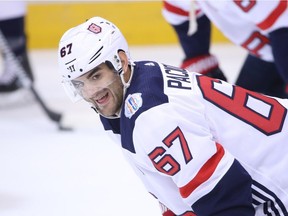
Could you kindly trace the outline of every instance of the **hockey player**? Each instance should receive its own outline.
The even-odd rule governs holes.
[[[286,172],[288,165],[288,148],[287,141],[288,119],[287,114],[288,100],[269,97],[193,72],[152,61],[132,61],[126,41],[119,29],[111,22],[100,17],[94,17],[65,32],[60,41],[58,50],[59,68],[64,86],[73,102],[84,98],[100,116],[104,128],[119,144],[125,156],[143,182],[148,191],[158,199],[164,209],[163,216],[179,215],[186,216],[195,215],[220,216],[288,215],[288,176]]]
[[[22,65],[25,71],[33,82],[33,76],[28,57],[27,52],[27,42],[25,32],[25,25],[26,7],[27,5],[25,1],[18,1],[20,2],[12,1],[0,1],[0,29],[2,33],[5,37],[11,49]],[[17,75],[17,73],[8,61],[8,60],[2,50],[3,62],[3,70],[0,77],[0,94],[4,92],[12,92],[16,90],[21,87],[20,81]]]
[[[210,26],[210,22],[208,18],[221,30],[224,35],[237,45],[241,46],[249,51],[235,84],[251,90],[274,96],[283,97],[288,97],[288,89],[287,85],[288,81],[288,22],[287,24],[288,17],[287,0],[263,1],[201,1],[189,0],[185,1],[169,0],[164,0],[163,9],[163,16],[173,27],[178,37],[185,54],[185,60],[183,61],[182,68],[190,69],[205,74],[207,69],[213,73],[213,67],[211,70],[211,62],[205,59],[212,58],[209,54]],[[197,63],[202,66],[197,68]],[[215,66],[217,66],[217,61],[215,60]]]
[[[191,4],[191,1],[172,1],[175,5],[169,3],[164,0],[164,5],[163,14],[167,21],[174,29],[177,34],[178,39],[185,56],[180,67],[181,68],[197,72],[208,76],[214,78],[218,78],[227,81],[227,80],[219,65],[217,58],[212,54],[210,54],[210,50],[211,30],[210,20],[198,10],[197,12],[193,9],[194,14],[189,11],[194,4]],[[196,15],[198,18],[196,23]],[[195,27],[199,26],[199,28]]]

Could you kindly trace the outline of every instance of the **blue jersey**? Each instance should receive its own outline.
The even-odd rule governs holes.
[[[288,176],[286,172],[288,165],[288,149],[287,100],[269,97],[237,87],[228,83],[167,65],[146,61],[135,63],[131,84],[125,95],[120,118],[112,119],[101,118],[105,130],[117,138],[116,140],[123,149],[123,153],[149,192],[177,215],[192,215],[194,211],[198,215],[240,215],[287,215],[288,201]]]

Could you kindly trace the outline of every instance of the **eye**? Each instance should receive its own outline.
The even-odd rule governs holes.
[[[100,78],[100,73],[94,73],[91,77],[92,80],[96,80]]]

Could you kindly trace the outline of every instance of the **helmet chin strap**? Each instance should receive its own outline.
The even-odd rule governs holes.
[[[119,112],[114,114],[115,115],[110,116],[106,116],[102,114],[101,113],[96,107],[92,104],[91,108],[98,114],[102,115],[104,117],[109,119],[113,119],[120,118],[123,104],[126,92],[129,87],[133,76],[134,70],[134,66],[136,65],[132,62],[130,66],[131,66],[131,73],[128,81],[126,83],[125,81],[123,68],[120,68],[118,71],[118,73],[120,77],[121,81],[123,85],[123,101],[121,106]]]
[[[123,72],[123,68],[121,68],[121,72],[119,73],[123,86],[123,96],[125,96],[126,91],[129,87],[133,76],[134,70],[134,66],[136,65],[132,62],[130,66],[131,66],[131,71],[129,79],[127,82],[125,82],[124,75],[125,72]]]

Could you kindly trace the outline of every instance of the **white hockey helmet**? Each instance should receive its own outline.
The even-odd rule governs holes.
[[[58,62],[63,84],[66,91],[72,101],[78,101],[79,99],[83,99],[81,95],[79,95],[77,89],[75,89],[71,80],[72,80],[86,73],[102,63],[107,61],[111,62],[117,72],[122,73],[122,67],[118,52],[121,50],[125,51],[128,58],[129,63],[132,64],[127,43],[120,30],[111,22],[100,17],[93,17],[84,23],[72,28],[65,32],[59,42],[58,57]]]

